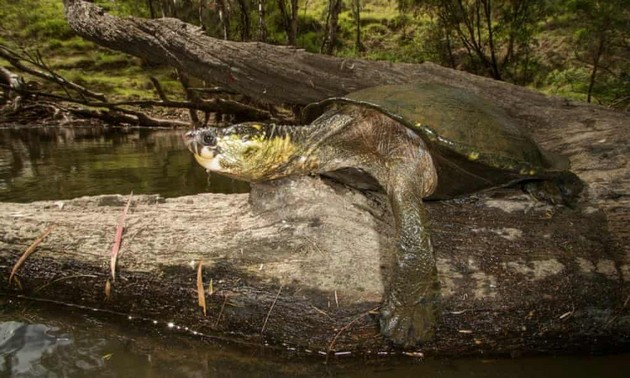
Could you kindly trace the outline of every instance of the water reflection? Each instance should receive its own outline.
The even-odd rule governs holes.
[[[37,366],[43,352],[53,350],[57,345],[57,338],[48,334],[48,327],[40,324],[30,325],[13,321],[0,323],[0,354],[6,358],[0,361],[0,371],[10,372],[14,375],[18,375],[33,372],[32,366]],[[45,372],[38,371],[40,374]]]
[[[113,193],[158,193],[166,197],[172,197],[207,192],[231,193],[248,191],[248,184],[215,175],[208,176],[185,148],[181,140],[182,131],[130,128],[126,129],[106,127],[64,128],[0,128],[0,201],[26,202],[40,200],[68,199],[80,196]]]
[[[13,321],[0,322],[0,373],[8,373],[14,377],[36,377],[59,376],[69,376],[103,367],[103,361],[96,352],[103,346],[101,342],[97,342],[79,353],[74,353],[73,346],[73,340],[67,335],[59,333],[59,329],[42,324],[29,324]],[[70,365],[65,363],[61,363],[66,356],[71,357],[74,363]]]

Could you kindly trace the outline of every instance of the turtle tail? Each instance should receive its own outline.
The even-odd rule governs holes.
[[[577,203],[580,195],[584,188],[584,182],[576,175],[568,170],[555,173],[552,177],[529,181],[523,183],[523,190],[536,199],[540,201],[544,201],[554,205],[564,205],[573,208]]]

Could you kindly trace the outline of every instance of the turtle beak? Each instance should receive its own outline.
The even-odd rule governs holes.
[[[183,135],[184,142],[189,150],[193,153],[195,160],[208,171],[220,171],[221,167],[219,163],[220,148],[217,144],[216,130],[212,128],[206,128],[190,131]]]

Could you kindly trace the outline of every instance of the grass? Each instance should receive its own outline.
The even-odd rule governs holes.
[[[149,79],[150,75],[157,77],[166,93],[175,100],[182,97],[181,87],[173,74],[173,70],[167,67],[146,67],[140,59],[101,47],[78,36],[69,28],[63,15],[63,3],[59,0],[2,0],[4,4],[0,9],[0,16],[4,26],[0,28],[0,42],[17,50],[23,49],[32,53],[38,51],[48,66],[57,73],[68,79],[95,91],[103,92],[112,100],[125,98],[130,99],[156,99],[157,97]],[[119,12],[128,12],[120,4],[100,1]],[[0,59],[0,65],[9,67],[9,63]],[[27,80],[35,79],[26,75]]]

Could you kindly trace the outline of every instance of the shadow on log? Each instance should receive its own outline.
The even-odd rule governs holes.
[[[116,19],[85,2],[67,0],[66,7],[70,25],[81,34],[101,44],[147,58],[171,57],[174,65],[190,73],[201,75],[240,93],[255,92],[260,100],[301,104],[367,86],[414,81],[436,82],[468,89],[501,105],[546,149],[569,156],[574,170],[589,186],[578,208],[554,208],[535,203],[518,191],[500,190],[456,200],[428,203],[444,301],[436,341],[419,348],[426,355],[445,355],[625,351],[630,343],[630,303],[629,192],[627,114],[544,96],[523,88],[427,64],[409,65],[322,57],[289,48],[211,40],[177,20]],[[109,252],[118,215],[126,203],[122,196],[89,197],[58,203],[0,204],[0,265],[8,273],[21,252],[52,222],[58,226],[20,270],[22,293],[176,323],[196,331],[252,342],[284,343],[315,351],[382,351],[390,346],[378,333],[375,308],[380,304],[391,263],[392,221],[388,205],[380,194],[359,192],[319,178],[306,177],[255,185],[249,195],[201,195],[163,200],[151,195],[134,199],[118,264],[119,277],[107,302],[102,291],[108,276]],[[204,283],[212,281],[215,292],[207,297],[208,315],[204,317],[197,305],[195,262],[204,260]],[[20,293],[2,280],[0,292]],[[268,88],[252,67],[275,83]],[[301,72],[284,72],[287,63]],[[318,79],[311,86],[305,76]]]

